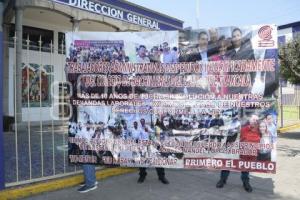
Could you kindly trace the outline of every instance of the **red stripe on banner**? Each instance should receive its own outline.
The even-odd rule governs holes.
[[[251,161],[235,159],[231,159],[211,158],[204,157],[202,158],[184,158],[184,168],[195,169],[216,169],[221,170],[242,171],[257,172],[270,173],[276,173],[276,164],[275,162],[267,161]]]

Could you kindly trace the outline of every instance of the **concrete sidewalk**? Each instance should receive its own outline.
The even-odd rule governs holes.
[[[281,134],[278,141],[277,150],[278,158],[277,175],[269,174],[251,173],[251,182],[254,189],[252,193],[247,193],[243,188],[240,179],[240,173],[232,173],[228,180],[227,185],[221,189],[217,189],[215,186],[220,174],[216,171],[200,170],[174,170],[166,169],[166,175],[170,182],[170,185],[164,185],[158,181],[155,170],[148,170],[148,176],[143,184],[137,184],[138,173],[118,176],[106,179],[100,182],[97,189],[88,193],[82,194],[78,193],[76,187],[65,189],[59,191],[51,192],[28,198],[32,200],[48,200],[67,199],[72,200],[87,199],[96,200],[94,199],[113,200],[196,200],[202,199],[209,200],[219,200],[226,199],[230,200],[251,199],[267,200],[274,199],[284,199],[293,200],[300,199],[300,172],[299,168],[300,164],[300,129],[295,131]]]

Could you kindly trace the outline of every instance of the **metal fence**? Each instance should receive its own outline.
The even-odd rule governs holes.
[[[5,179],[6,187],[44,180],[78,173],[82,172],[80,166],[73,165],[68,163],[68,146],[67,142],[68,134],[69,97],[64,68],[65,64],[65,57],[64,52],[54,48],[53,42],[47,45],[44,44],[42,36],[37,44],[32,44],[29,37],[23,41],[23,47],[22,54],[17,56],[22,56],[22,66],[16,66],[16,36],[12,40],[6,42],[8,57],[8,82],[4,85],[4,89],[8,93],[6,109],[7,115],[5,119],[4,146],[5,150]],[[22,109],[17,109],[17,90],[22,90]],[[22,67],[22,78],[21,85],[17,85],[19,76],[17,68]],[[63,42],[60,49],[65,49]],[[18,120],[18,114],[22,120]]]
[[[284,88],[280,88],[279,97],[279,103],[278,110],[279,112],[278,123],[281,127],[300,123],[300,85],[289,86],[289,92],[285,93],[287,92],[282,91],[283,89]]]

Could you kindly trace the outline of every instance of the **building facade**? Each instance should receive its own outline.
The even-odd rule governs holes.
[[[296,22],[295,22],[278,26],[278,41],[279,45],[281,45],[285,44],[289,41],[296,37],[296,36],[300,36],[300,21]]]
[[[182,21],[125,1],[117,1],[105,0],[101,1],[81,0],[24,0],[20,1],[16,1],[15,4],[9,3],[6,9],[5,27],[4,34],[7,47],[5,53],[5,66],[9,66],[4,71],[5,81],[9,85],[4,91],[4,116],[14,116],[15,112],[19,113],[18,121],[38,121],[41,119],[45,121],[52,119],[51,113],[58,117],[58,108],[52,109],[53,105],[57,105],[59,103],[51,101],[50,92],[49,93],[51,82],[65,82],[64,67],[64,55],[65,51],[64,42],[64,33],[71,31],[101,31],[105,32],[126,31],[178,30],[182,29]],[[17,90],[15,96],[14,93],[15,84],[19,86],[22,81],[18,78],[15,83],[13,79],[14,74],[18,77],[22,76],[24,81],[26,74],[26,69],[30,67],[29,74],[30,77],[39,65],[48,66],[49,69],[43,69],[45,73],[44,81],[50,86],[43,87],[42,102],[40,107],[39,102],[38,95],[30,94],[29,105],[26,105],[26,83],[22,91]],[[56,97],[59,90],[59,83],[52,88]],[[14,65],[21,66],[22,71],[18,70],[14,71]],[[22,36],[22,41],[18,42],[18,35]],[[39,47],[41,41],[41,53]],[[50,78],[54,79],[48,83]],[[16,95],[16,102],[13,100]],[[25,48],[29,44],[29,49]]]
[[[285,105],[294,106],[300,106],[300,87],[299,85],[294,85],[285,80],[281,80],[282,89],[282,93],[281,104]],[[279,47],[284,45],[291,41],[297,37],[300,37],[300,21],[296,22],[295,22],[278,26],[278,43]],[[299,114],[300,112],[300,107],[299,108]]]
[[[0,131],[0,190],[7,186],[11,186],[59,176],[70,173],[76,172],[76,168],[69,168],[66,156],[67,152],[65,148],[66,140],[65,135],[66,131],[65,126],[67,121],[64,117],[67,109],[62,105],[66,99],[65,93],[67,89],[66,77],[64,69],[65,63],[65,32],[80,31],[110,32],[129,31],[127,32],[145,31],[170,30],[183,30],[183,21],[129,2],[124,0],[2,0],[0,9],[3,25],[0,35],[1,43],[0,54],[3,48],[3,58],[1,64],[3,89],[0,88],[3,96],[2,101],[1,114],[4,118],[4,132]],[[43,139],[52,133],[52,140]],[[35,142],[35,138],[39,140],[39,144]],[[58,162],[64,165],[58,167]],[[35,157],[36,151],[40,155]],[[62,134],[63,138],[57,140]],[[47,148],[48,143],[52,145]],[[51,156],[52,161],[48,162]]]

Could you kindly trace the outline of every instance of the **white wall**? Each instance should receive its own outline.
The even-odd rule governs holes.
[[[66,80],[65,75],[64,69],[65,63],[65,55],[58,54],[56,53],[52,54],[43,52],[27,50],[23,50],[23,63],[27,64],[32,63],[43,65],[53,65],[53,72],[54,82],[61,82]],[[32,121],[49,120],[53,119],[51,115],[51,108],[54,116],[58,116],[58,98],[53,98],[52,97],[51,107],[41,107],[43,108],[36,107],[26,108],[22,108],[22,121]],[[15,89],[14,80],[14,71],[15,67],[14,60],[14,48],[10,48],[9,51],[9,110],[9,115],[14,117],[14,87]],[[53,96],[58,97],[58,84],[54,84],[53,89]],[[50,94],[51,94],[51,89],[49,90]],[[57,105],[54,108],[53,105]]]

